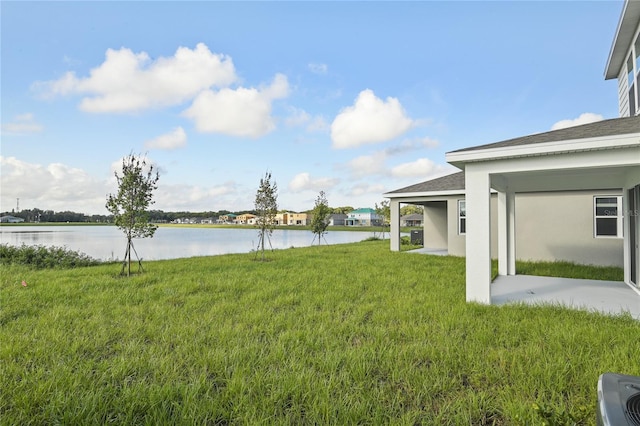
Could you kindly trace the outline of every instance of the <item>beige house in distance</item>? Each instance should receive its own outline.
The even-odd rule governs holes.
[[[640,6],[640,1],[626,0],[623,9],[605,71],[605,79],[618,78],[619,118],[472,147],[447,153],[445,160],[462,171],[451,175],[420,183],[383,194],[390,199],[391,221],[391,251],[400,250],[400,204],[418,204],[424,206],[423,244],[434,251],[466,257],[466,300],[491,304],[491,259],[498,259],[498,278],[516,275],[515,260],[563,260],[583,264],[622,266],[624,270],[624,282],[640,296]]]
[[[288,225],[297,225],[306,226],[311,224],[312,216],[311,214],[305,213],[289,213],[288,216]]]
[[[237,215],[234,221],[238,224],[253,224],[255,223],[256,215],[245,213],[246,214]]]

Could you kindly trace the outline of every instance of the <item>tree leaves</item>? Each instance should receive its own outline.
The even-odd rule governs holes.
[[[324,235],[329,224],[329,217],[333,210],[328,206],[328,202],[324,191],[321,191],[316,199],[314,207],[312,211],[313,216],[311,222],[311,231],[317,236],[319,245],[320,245],[322,236]]]
[[[264,178],[261,178],[259,187],[257,191],[254,205],[256,213],[256,225],[259,230],[259,249],[262,254],[262,260],[264,260],[265,239],[269,239],[275,226],[275,220],[278,208],[277,203],[277,185],[275,181],[272,182],[272,176],[270,172],[266,172]]]
[[[152,164],[147,162],[146,158],[131,153],[122,160],[122,175],[115,171],[115,175],[118,185],[118,191],[116,195],[108,194],[106,208],[113,215],[115,225],[124,232],[127,238],[127,255],[130,270],[132,238],[143,238],[152,237],[158,227],[150,222],[148,208],[153,202],[153,192],[157,187],[159,175]]]

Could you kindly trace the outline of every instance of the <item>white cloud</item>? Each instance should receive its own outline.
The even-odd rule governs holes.
[[[353,177],[360,177],[383,174],[387,173],[387,168],[385,164],[387,157],[386,151],[379,151],[369,155],[365,155],[357,157],[349,162],[347,166]]]
[[[270,86],[261,89],[249,88],[239,88],[234,90],[225,88],[218,91],[208,90],[199,94],[189,108],[183,112],[184,116],[193,119],[198,131],[208,133],[221,133],[236,136],[255,138],[266,134],[275,129],[275,122],[271,115],[272,101],[289,95],[289,86],[286,76],[278,73]]]
[[[567,119],[556,122],[552,127],[551,130],[557,130],[594,122],[600,121],[604,118],[602,115],[593,113],[582,113],[578,118],[572,119]]]
[[[84,170],[59,163],[53,163],[46,165],[25,162],[13,157],[0,157],[0,166],[2,170],[0,177],[0,211],[11,211],[16,205],[16,198],[20,198],[20,205],[22,209],[38,208],[47,210],[62,211],[68,210],[88,214],[108,214],[105,206],[107,194],[117,192],[117,187],[113,173],[122,169],[122,159],[111,163],[111,172],[109,177],[95,178]],[[153,196],[154,203],[151,208],[169,211],[202,211],[226,209],[237,210],[246,209],[253,205],[253,192],[240,189],[234,181],[229,181],[213,186],[183,185],[174,185],[165,183],[161,176]]]
[[[133,112],[155,107],[180,104],[192,98],[202,91],[213,86],[226,87],[237,79],[232,59],[228,56],[212,53],[205,44],[199,43],[194,50],[184,47],[178,48],[174,56],[152,60],[146,52],[135,53],[125,47],[118,50],[108,49],[103,63],[90,71],[89,77],[80,78],[73,72],[68,72],[58,80],[36,83],[31,87],[45,96],[53,96],[75,94],[87,94],[80,102],[80,108],[84,111],[97,113],[122,112]]]
[[[289,190],[293,192],[299,192],[307,190],[318,191],[326,191],[334,187],[338,183],[338,179],[325,177],[319,178],[312,178],[307,172],[297,174],[291,181],[288,186]]]
[[[296,108],[291,106],[289,109],[291,113],[285,120],[285,124],[291,127],[298,126],[302,126],[308,123],[311,119],[311,115],[302,109]]]
[[[328,130],[328,125],[322,116],[312,116],[307,112],[305,110],[293,107],[289,107],[290,115],[285,120],[285,124],[290,127],[304,126],[306,131],[311,132],[319,132]]]
[[[313,73],[318,74],[326,74],[328,70],[328,66],[326,64],[320,63],[309,63],[308,66],[309,70]]]
[[[331,125],[332,146],[339,149],[356,147],[366,144],[372,144],[390,140],[403,134],[417,123],[408,117],[397,98],[388,97],[385,101],[375,96],[372,90],[366,89],[359,94],[353,106],[344,108],[336,117]]]
[[[252,205],[252,202],[243,199],[239,192],[238,185],[232,181],[228,181],[218,185],[207,187],[192,185],[179,185],[163,184],[161,179],[159,185],[154,197],[156,202],[154,206],[166,211],[205,211],[220,210],[224,206],[227,208],[240,210]]]
[[[354,197],[358,197],[369,194],[381,195],[385,189],[383,185],[379,184],[358,183],[350,188],[347,192],[347,195]]]
[[[105,211],[104,206],[108,189],[106,181],[96,179],[83,170],[58,163],[52,163],[46,166],[22,161],[14,157],[0,157],[0,162],[2,173],[0,177],[0,186],[2,187],[1,210],[8,210],[15,205],[16,198],[21,198],[21,205],[25,208],[39,208],[59,211],[68,210],[91,213]]]
[[[43,131],[43,126],[35,121],[34,115],[31,113],[26,113],[15,116],[12,121],[8,123],[2,124],[2,133],[18,134],[22,134],[37,133]]]
[[[422,177],[427,176],[433,173],[436,169],[437,165],[431,160],[427,158],[421,158],[411,162],[399,164],[391,169],[391,174],[396,177]]]
[[[170,150],[186,146],[187,141],[187,137],[186,133],[182,127],[177,127],[172,131],[166,134],[161,135],[151,140],[145,142],[145,149],[153,149]]]

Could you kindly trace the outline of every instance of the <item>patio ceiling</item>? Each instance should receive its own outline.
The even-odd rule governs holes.
[[[531,192],[577,190],[594,190],[619,189],[623,187],[629,172],[637,171],[639,165],[615,166],[593,168],[557,169],[543,170],[532,170],[491,174],[492,188],[503,191],[508,190],[512,192]]]

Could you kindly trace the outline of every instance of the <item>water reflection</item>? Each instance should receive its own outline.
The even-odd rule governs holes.
[[[154,260],[236,253],[247,253],[258,248],[258,231],[254,228],[243,229],[231,228],[202,228],[160,227],[152,239],[134,239],[134,246],[140,257],[146,260]],[[18,246],[23,244],[33,245],[57,246],[85,253],[91,257],[103,260],[122,259],[126,248],[126,240],[124,234],[114,226],[0,226],[0,243]],[[273,231],[270,241],[274,249],[310,246],[315,237],[311,231],[278,229]],[[371,232],[347,231],[330,231],[323,239],[322,243],[335,244],[358,242],[373,236]]]

